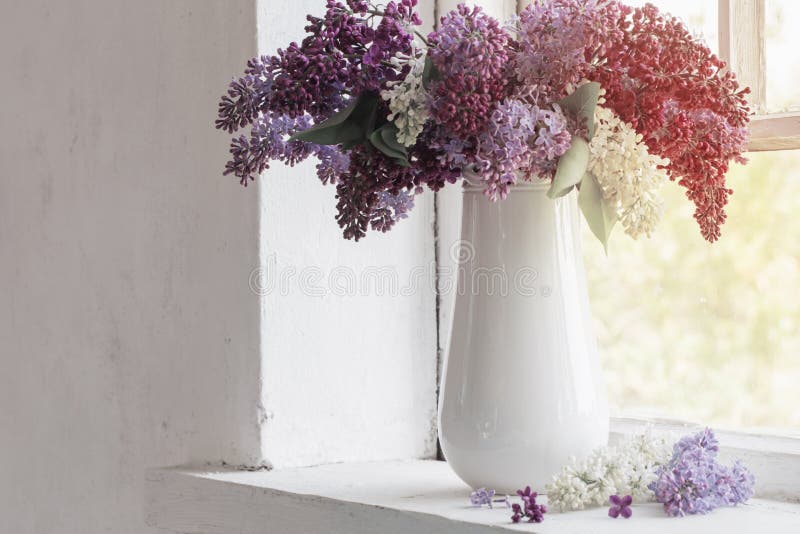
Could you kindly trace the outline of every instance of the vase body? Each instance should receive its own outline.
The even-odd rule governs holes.
[[[443,453],[454,472],[472,488],[485,487],[509,494],[529,484],[539,492],[572,456],[582,457],[608,441],[608,409],[591,319],[580,241],[579,210],[575,191],[554,201],[545,196],[549,183],[514,185],[505,201],[489,202],[478,187],[464,187],[461,238],[459,245],[455,306],[447,358],[445,362],[439,408],[439,436]]]

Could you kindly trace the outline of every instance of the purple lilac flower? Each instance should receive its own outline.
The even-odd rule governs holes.
[[[511,517],[513,523],[519,523],[523,517],[527,517],[529,522],[539,523],[543,521],[544,515],[547,511],[547,506],[535,503],[538,496],[537,492],[532,492],[529,485],[523,490],[518,490],[517,494],[522,500],[522,505],[515,503],[511,506],[513,514]]]
[[[254,58],[248,61],[244,75],[238,79],[234,79],[229,85],[228,93],[223,95],[218,106],[218,118],[215,122],[216,128],[225,130],[230,133],[253,122],[259,112],[264,110],[269,97],[272,84],[272,73],[269,66],[270,58],[265,55],[260,58]]]
[[[683,438],[674,446],[672,459],[657,471],[657,479],[647,487],[655,493],[657,501],[663,504],[665,512],[671,516],[681,516],[689,514],[705,514],[720,506],[734,506],[747,500],[753,495],[754,477],[743,465],[737,462],[730,468],[719,464],[716,460],[719,448],[718,442],[710,428],[703,431]]]
[[[497,21],[483,12],[480,7],[469,8],[462,4],[442,18],[439,29],[428,36],[431,45],[429,56],[443,77],[432,86],[433,101],[432,114],[438,123],[445,125],[455,136],[465,139],[482,131],[496,105],[507,93],[509,61],[510,36]]]
[[[414,188],[415,174],[414,169],[398,165],[381,153],[367,148],[359,144],[350,151],[350,165],[347,171],[341,175],[337,183],[337,212],[336,219],[343,232],[345,238],[358,240],[365,235],[369,226],[379,230],[390,227],[394,224],[395,208],[399,209],[399,214],[404,214],[401,204],[386,205],[386,197],[381,198],[383,193],[397,196],[404,191],[409,191]]]
[[[626,519],[630,518],[632,514],[631,506],[632,502],[632,496],[628,495],[621,497],[618,495],[610,495],[609,501],[611,505],[609,508],[608,513],[609,517],[616,518],[620,516]]]
[[[324,146],[301,141],[287,141],[288,137],[297,131],[308,128],[311,124],[309,116],[293,118],[286,116],[262,116],[254,125],[249,138],[243,135],[232,139],[230,151],[232,159],[227,163],[224,175],[232,174],[240,178],[240,183],[245,186],[269,167],[269,162],[275,160],[292,166],[304,160],[311,155],[316,155],[319,160],[317,167],[317,175],[323,183],[336,183],[338,177],[349,168],[349,156],[342,153],[336,146]]]
[[[386,87],[387,82],[396,81],[407,73],[397,72],[394,68],[387,66],[389,60],[399,53],[407,55],[411,52],[411,45],[413,38],[409,30],[412,26],[422,24],[420,17],[414,10],[418,0],[401,0],[399,4],[392,1],[387,4],[383,12],[383,17],[375,30],[372,42],[362,60],[368,74],[359,78],[359,89],[377,91]]]
[[[613,47],[622,37],[617,21],[624,16],[624,10],[616,0],[541,0],[531,4],[521,12],[518,18],[517,29],[519,46],[514,56],[516,77],[521,86],[532,96],[534,102],[541,104],[556,101],[566,96],[567,87],[578,83],[589,71],[593,58],[609,47]]]
[[[673,454],[677,456],[697,454],[703,454],[712,459],[716,456],[719,450],[719,443],[712,430],[707,428],[701,432],[683,437],[673,446]]]
[[[476,157],[479,173],[486,183],[485,193],[492,200],[506,197],[509,187],[516,183],[518,171],[528,180],[535,175],[544,178],[550,176],[554,170],[558,159],[570,146],[571,136],[567,130],[567,121],[558,106],[554,110],[543,109],[516,99],[505,99],[492,113],[489,126],[478,138],[479,147]]]
[[[406,191],[401,191],[395,194],[382,191],[378,193],[378,200],[370,221],[370,227],[374,230],[384,232],[388,232],[394,225],[398,221],[408,217],[408,212],[414,207],[414,197],[413,193]]]
[[[483,488],[479,488],[478,490],[473,491],[470,495],[470,501],[473,506],[481,506],[485,504],[492,508],[492,500],[495,494],[495,490]]]
[[[348,154],[343,152],[336,146],[324,145],[316,145],[315,155],[319,161],[316,167],[317,175],[323,184],[334,184],[338,181],[338,177],[348,170],[350,162],[350,158]]]

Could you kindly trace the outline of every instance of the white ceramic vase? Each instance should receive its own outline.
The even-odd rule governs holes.
[[[439,410],[439,437],[444,454],[454,472],[472,488],[485,487],[508,493],[529,485],[539,492],[572,456],[582,456],[608,441],[608,410],[591,320],[581,249],[579,211],[575,192],[553,201],[546,196],[548,183],[514,185],[505,201],[489,202],[480,188],[464,184],[457,292],[448,354],[444,368]]]

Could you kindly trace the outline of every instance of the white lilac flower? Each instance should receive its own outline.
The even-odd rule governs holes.
[[[398,127],[397,139],[403,145],[409,147],[414,145],[430,116],[429,109],[429,96],[423,85],[423,76],[426,54],[415,51],[409,56],[399,55],[392,58],[392,64],[398,68],[402,68],[407,65],[410,69],[403,80],[388,83],[388,88],[381,93],[382,98],[387,101],[391,112],[388,118]]]
[[[590,144],[590,156],[589,169],[596,177],[603,191],[604,197],[614,207],[626,233],[635,239],[643,234],[649,237],[660,219],[663,207],[657,191],[667,179],[667,172],[659,166],[668,165],[668,161],[650,154],[640,135],[628,124],[622,121],[609,109],[598,105],[595,116],[596,130]]]
[[[597,449],[586,458],[574,459],[557,474],[546,488],[549,505],[563,511],[576,510],[588,507],[607,505],[610,495],[630,495],[638,502],[654,500],[654,494],[646,487],[656,479],[656,469],[670,459],[670,450],[666,439],[652,436],[650,431],[630,437],[615,447],[604,447]]]

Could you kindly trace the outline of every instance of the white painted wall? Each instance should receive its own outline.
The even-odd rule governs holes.
[[[387,234],[370,233],[358,243],[343,240],[335,219],[335,186],[321,187],[315,174],[312,160],[291,171],[275,166],[262,179],[262,254],[268,269],[286,276],[292,268],[298,273],[317,273],[319,296],[300,289],[297,274],[283,293],[277,288],[264,298],[262,337],[265,421],[263,428],[263,454],[276,468],[329,462],[435,456],[436,448],[436,319],[432,193],[418,197],[413,213]],[[304,13],[320,13],[321,0],[269,1],[259,3],[259,49],[268,54],[303,35]],[[337,297],[330,281],[343,282],[351,275],[355,281],[354,290]],[[433,0],[419,2],[423,19],[432,27]],[[370,281],[369,272],[386,283],[384,294]]]
[[[259,247],[286,264],[356,267],[391,265],[402,275],[433,258],[429,196],[423,199],[415,215],[387,237],[376,235],[357,245],[341,242],[333,218],[333,190],[320,188],[307,165],[293,171],[277,168],[268,177],[260,210],[258,189],[243,190],[219,174],[227,155],[227,136],[212,129],[217,99],[229,77],[242,68],[246,57],[299,34],[304,13],[323,2],[279,0],[257,0],[30,1],[4,2],[0,10],[0,97],[0,296],[0,533],[143,533],[142,485],[145,467],[195,462],[287,465],[361,458],[426,456],[432,453],[435,352],[433,294],[422,291],[403,298],[267,296],[262,303],[248,286],[248,274],[259,265]],[[258,44],[255,14],[258,10],[262,42]]]
[[[141,506],[144,467],[201,461],[258,463],[258,300],[247,288],[248,271],[257,263],[258,199],[218,176],[226,155],[226,137],[212,130],[216,99],[230,74],[255,47],[252,0],[229,2],[160,1],[112,2],[100,0],[56,1],[5,2],[0,10],[0,64],[3,68],[0,114],[0,352],[0,533],[144,533]]]

